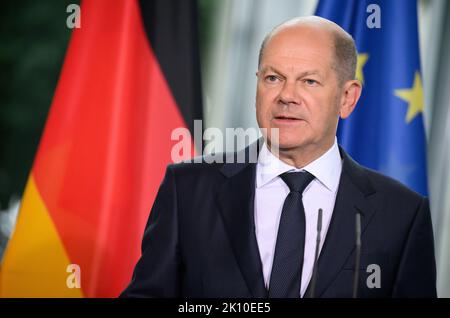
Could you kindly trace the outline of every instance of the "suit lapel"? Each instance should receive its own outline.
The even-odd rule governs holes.
[[[343,159],[343,166],[335,206],[330,224],[322,250],[319,257],[316,289],[315,296],[320,297],[334,280],[355,248],[355,213],[361,213],[362,229],[362,234],[375,213],[375,208],[370,204],[368,199],[375,191],[362,167],[358,164],[340,147],[340,152]],[[253,297],[267,297],[267,292],[265,288],[261,262],[255,233],[254,216],[254,207],[256,167],[256,163],[225,163],[220,171],[227,177],[215,198],[223,219],[227,233],[242,274]],[[243,151],[248,152],[254,147],[258,147],[258,142]],[[310,286],[308,286],[305,296],[309,296]],[[260,146],[264,140],[259,140]]]
[[[255,187],[256,163],[233,163],[229,164],[225,164],[221,170],[227,178],[219,191],[217,198],[217,202],[236,258],[244,278],[253,297],[261,298],[266,296],[262,267],[256,238],[254,222],[254,207]],[[250,149],[255,145],[253,144]]]
[[[340,148],[341,157],[343,158],[343,166],[335,206],[330,224],[320,256],[319,256],[315,297],[319,297],[326,291],[327,287],[331,284],[343,267],[348,258],[353,251],[355,246],[355,216],[358,211],[361,215],[362,226],[361,227],[363,232],[375,213],[374,207],[368,202],[367,198],[375,192],[364,170],[346,154],[344,150]],[[304,295],[308,297],[310,290],[310,285]]]

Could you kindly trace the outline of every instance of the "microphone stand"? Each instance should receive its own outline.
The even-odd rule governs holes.
[[[361,214],[358,212],[356,215],[356,220],[355,218],[356,223],[355,226],[356,240],[355,261],[355,265],[353,281],[353,298],[357,298],[358,296],[359,271],[361,255]]]
[[[318,211],[317,229],[317,233],[316,244],[314,261],[313,270],[311,281],[311,286],[309,296],[310,298],[314,298],[315,289],[317,280],[317,264],[320,245],[321,238],[322,220],[322,216],[323,210],[320,208]]]

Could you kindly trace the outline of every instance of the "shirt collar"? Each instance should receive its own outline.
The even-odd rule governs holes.
[[[281,174],[290,171],[302,171],[304,170],[314,175],[317,180],[321,183],[329,190],[336,194],[342,168],[342,163],[336,138],[331,148],[328,150],[321,156],[304,167],[299,169],[282,161],[269,151],[266,142],[263,146],[258,157],[256,181],[256,187],[259,188],[264,186],[276,180],[276,179]]]

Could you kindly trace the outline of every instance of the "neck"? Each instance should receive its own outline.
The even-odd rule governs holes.
[[[320,157],[325,153],[333,146],[334,142],[334,138],[328,142],[321,146],[314,145],[310,145],[292,148],[284,148],[280,147],[277,155],[276,152],[272,151],[271,145],[268,142],[269,150],[282,161],[287,164],[295,167],[299,169],[304,167]]]

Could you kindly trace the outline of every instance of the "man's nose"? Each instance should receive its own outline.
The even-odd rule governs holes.
[[[289,105],[290,104],[298,104],[298,94],[296,90],[296,84],[297,83],[293,82],[286,81],[283,86],[280,92],[279,97],[279,102],[283,104]]]

